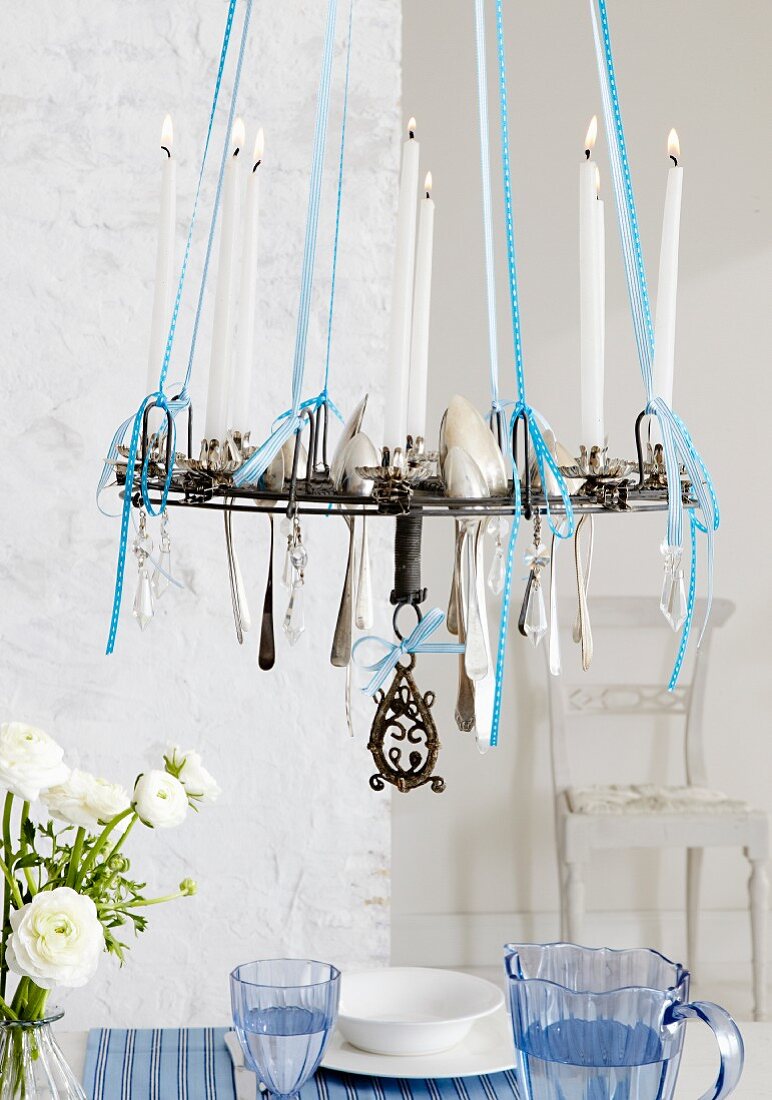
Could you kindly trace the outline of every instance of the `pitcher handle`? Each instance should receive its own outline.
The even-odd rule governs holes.
[[[691,1003],[673,1005],[670,1015],[671,1022],[693,1019],[699,1019],[708,1025],[714,1033],[719,1047],[720,1061],[719,1073],[714,1086],[703,1095],[699,1100],[721,1100],[732,1093],[740,1080],[744,1063],[744,1044],[740,1031],[732,1017],[721,1007],[711,1002],[696,1001]]]

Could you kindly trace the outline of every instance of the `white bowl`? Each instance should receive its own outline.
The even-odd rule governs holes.
[[[385,968],[357,973],[344,973],[342,977],[338,1027],[344,1038],[355,1047],[376,1054],[392,1056],[421,1056],[448,1050],[466,1037],[475,1021],[496,1012],[504,1002],[503,993],[493,984],[483,979],[455,971],[421,968]]]

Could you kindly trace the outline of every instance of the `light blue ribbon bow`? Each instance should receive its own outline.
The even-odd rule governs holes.
[[[708,572],[707,583],[707,607],[703,633],[710,613],[713,591],[714,532],[719,528],[720,517],[716,492],[706,467],[683,421],[653,389],[654,333],[643,252],[616,77],[606,0],[589,0],[604,117],[609,147],[610,164],[635,338],[647,400],[646,412],[657,417],[662,436],[668,487],[668,515],[666,548],[679,554],[683,547],[683,504],[680,479],[680,464],[684,465],[697,500],[698,517],[693,508],[689,514],[691,563],[686,616],[675,662],[668,686],[671,691],[677,684],[692,627],[696,589],[697,530],[706,535]]]
[[[444,622],[445,615],[439,608],[433,608],[426,613],[418,623],[410,635],[398,642],[393,643],[377,635],[366,635],[359,639],[352,648],[352,658],[359,667],[374,674],[367,684],[361,689],[366,695],[373,695],[382,688],[402,657],[420,653],[449,654],[459,654],[465,652],[464,644],[432,642],[427,641]],[[368,664],[356,660],[356,653],[363,645],[374,643],[384,648],[385,653],[378,661]]]

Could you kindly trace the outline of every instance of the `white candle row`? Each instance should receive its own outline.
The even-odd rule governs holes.
[[[412,117],[408,124],[408,137],[403,147],[400,181],[392,301],[390,350],[383,443],[391,449],[404,447],[408,433],[416,440],[425,436],[428,377],[428,363],[435,205],[432,196],[432,175],[427,173],[418,218],[416,203],[419,175],[420,145],[416,138],[416,122]]]
[[[597,118],[592,118],[585,141],[585,157],[580,165],[579,190],[580,220],[581,442],[588,448],[604,445],[605,295],[605,228],[604,205],[599,196],[600,178],[592,153],[597,135]],[[673,162],[668,174],[662,230],[656,309],[653,375],[653,393],[672,405],[674,366],[679,243],[683,169],[678,164],[680,148],[676,131],[672,129],[668,137],[668,154]]]
[[[231,153],[224,173],[221,208],[220,239],[205,427],[206,438],[224,440],[227,428],[248,429],[254,349],[254,335],[257,280],[260,166],[264,149],[263,129],[258,130],[252,159],[247,170],[240,169],[244,161],[245,128],[242,119],[236,119],[231,136]],[[162,174],[157,253],[147,380],[147,394],[157,389],[168,334],[175,289],[176,165],[172,145],[172,120],[167,114],[161,130]],[[239,243],[241,247],[241,271],[237,272]],[[238,313],[236,302],[237,277],[239,282]],[[238,217],[243,199],[243,218]]]

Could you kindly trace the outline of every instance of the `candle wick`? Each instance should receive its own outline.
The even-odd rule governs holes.
[[[415,137],[415,131],[411,130],[409,132],[409,139],[414,141]]]
[[[252,170],[253,174],[261,164],[261,160],[257,160],[254,165]]]
[[[233,153],[233,157],[237,157],[239,155],[240,149],[239,147],[236,147]]]
[[[671,154],[670,158],[672,161],[674,166],[678,167],[678,161],[676,156]]]
[[[589,149],[585,149],[585,154],[586,160],[590,161],[591,154],[591,150]]]
[[[164,153],[165,152],[168,158],[171,159],[171,154],[170,150],[167,146],[163,145],[162,144],[161,149]]]

